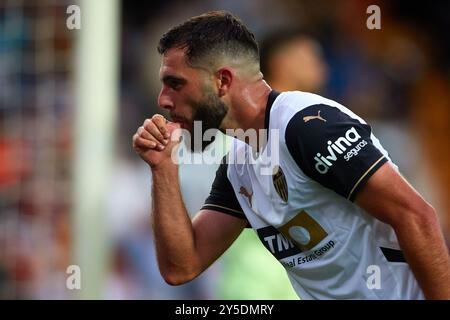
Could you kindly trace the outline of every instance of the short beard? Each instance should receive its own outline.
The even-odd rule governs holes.
[[[191,145],[190,147],[192,152],[204,151],[206,147],[214,141],[214,137],[211,141],[204,141],[203,138],[205,132],[210,129],[215,129],[220,130],[221,124],[228,111],[227,107],[214,92],[207,90],[204,98],[200,101],[194,104],[193,109],[195,110],[193,115],[192,122],[192,126],[194,123],[194,121],[201,121],[202,127],[202,135],[200,138],[202,142],[202,150],[196,150],[195,146],[196,144],[191,141]],[[192,137],[195,139],[197,138],[192,135],[195,135],[191,132]]]

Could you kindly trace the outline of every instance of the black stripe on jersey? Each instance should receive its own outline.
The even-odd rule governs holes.
[[[237,211],[233,209],[215,204],[208,203],[210,204],[205,203],[202,207],[201,209],[208,209],[216,211],[220,211],[220,212],[228,214],[238,218],[245,219],[246,219],[244,213],[241,211]]]
[[[269,129],[270,118],[270,114],[271,108],[273,104],[276,99],[280,94],[281,93],[274,90],[272,90],[269,94],[265,112],[265,129]]]
[[[397,249],[386,248],[384,247],[380,247],[381,250],[383,254],[386,258],[388,262],[407,262],[404,256],[402,251]]]
[[[387,160],[378,148],[374,146],[371,140],[371,127],[339,110],[339,108],[323,104],[316,104],[308,107],[300,111],[292,117],[286,128],[285,137],[287,148],[301,170],[312,179],[352,201],[373,173],[384,164]]]
[[[237,217],[243,219],[247,220],[247,219],[236,197],[236,195],[230,182],[227,176],[227,170],[228,166],[226,156],[224,156],[220,165],[216,172],[216,176],[211,188],[210,195],[209,195],[201,209],[208,209],[217,211]]]

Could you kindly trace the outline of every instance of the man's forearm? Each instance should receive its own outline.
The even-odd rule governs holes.
[[[409,264],[413,272],[427,299],[450,299],[450,260],[448,252],[443,239],[438,221],[433,212],[426,219],[413,221],[405,221],[401,227],[395,229],[400,245]]]
[[[161,273],[166,281],[176,284],[178,280],[174,278],[174,274],[181,278],[186,277],[190,277],[196,270],[194,234],[191,221],[183,202],[180,190],[177,166],[171,163],[152,170],[152,197],[153,201],[152,224],[153,228],[158,261]]]

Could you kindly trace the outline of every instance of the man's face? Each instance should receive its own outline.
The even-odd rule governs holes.
[[[191,140],[200,137],[194,137],[194,121],[202,121],[202,133],[211,128],[219,129],[223,119],[227,113],[227,107],[220,99],[214,89],[212,76],[206,71],[199,69],[190,67],[186,62],[185,52],[181,49],[171,49],[164,54],[160,71],[160,77],[162,84],[162,88],[158,100],[159,106],[168,110],[172,121],[178,123],[191,134]],[[207,146],[204,143],[203,148]]]

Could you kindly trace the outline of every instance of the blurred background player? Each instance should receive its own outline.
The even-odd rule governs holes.
[[[328,78],[328,67],[324,59],[322,47],[319,42],[312,37],[305,33],[300,31],[287,29],[272,33],[263,39],[260,47],[261,69],[265,78],[271,87],[279,92],[286,91],[295,91],[295,90],[319,93],[324,89]]]

